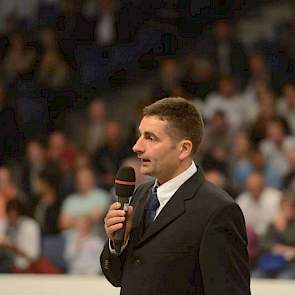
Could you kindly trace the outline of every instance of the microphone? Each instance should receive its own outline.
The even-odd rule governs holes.
[[[129,197],[133,194],[135,186],[135,172],[133,168],[131,167],[125,166],[127,167],[121,167],[117,173],[115,180],[115,192],[118,198],[118,201],[121,205],[121,209],[123,209],[126,213],[125,217],[127,217],[127,213],[129,204]],[[114,245],[116,253],[120,253],[121,252],[121,248],[124,242],[124,238],[126,225],[126,218],[123,224],[123,228],[122,228],[115,232],[114,237]]]

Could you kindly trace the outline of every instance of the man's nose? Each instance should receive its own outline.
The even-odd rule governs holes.
[[[136,153],[142,153],[143,151],[143,145],[141,139],[142,138],[138,138],[132,149],[134,149],[132,150]]]

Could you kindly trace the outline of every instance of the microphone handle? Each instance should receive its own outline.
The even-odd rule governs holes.
[[[124,241],[125,232],[126,226],[127,215],[129,203],[129,197],[122,197],[118,196],[118,201],[121,205],[121,209],[123,209],[126,213],[125,217],[125,221],[123,223],[123,227],[114,233],[114,244],[115,250],[117,254],[120,254],[122,245],[123,245]]]

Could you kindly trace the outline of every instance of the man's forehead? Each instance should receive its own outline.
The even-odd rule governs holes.
[[[167,120],[164,120],[157,116],[147,116],[143,117],[138,128],[138,129],[141,133],[146,132],[162,132],[167,130],[168,124]]]

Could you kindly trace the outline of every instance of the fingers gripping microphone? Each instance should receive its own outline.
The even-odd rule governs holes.
[[[135,186],[135,172],[133,168],[131,167],[121,167],[117,173],[115,181],[115,191],[118,198],[118,201],[121,205],[121,209],[122,209],[126,212],[126,216],[127,218],[127,214],[129,202],[129,197],[133,194]],[[114,238],[115,250],[118,254],[119,253],[121,252],[121,248],[124,242],[125,229],[126,225],[126,218],[123,224],[123,228],[122,228],[115,232]]]

